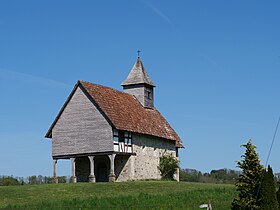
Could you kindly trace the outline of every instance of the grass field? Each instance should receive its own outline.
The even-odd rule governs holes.
[[[196,183],[163,181],[139,181],[137,182],[111,183],[95,183],[59,184],[32,185],[14,186],[0,187],[0,209],[199,209],[199,205],[206,202],[211,201],[213,209],[230,209],[230,204],[236,193],[234,185]]]

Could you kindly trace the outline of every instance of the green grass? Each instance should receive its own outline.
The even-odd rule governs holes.
[[[199,209],[198,206],[210,200],[214,209],[230,209],[230,204],[236,193],[234,185],[218,184],[211,184],[195,183],[163,181],[139,181],[137,182],[111,183],[94,183],[60,184],[38,185],[11,186],[5,187],[0,187],[0,209]]]

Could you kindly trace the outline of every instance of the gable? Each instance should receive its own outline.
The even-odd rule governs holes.
[[[52,130],[56,124],[64,110],[72,98],[78,88],[83,91],[83,92],[88,99],[89,100],[95,105],[98,110],[111,126],[113,126],[111,121],[110,120],[104,113],[97,104],[93,101],[91,97],[78,80],[73,89],[63,105],[55,119],[48,130],[45,136],[45,138],[52,138]]]
[[[53,156],[57,156],[73,154],[90,153],[96,152],[113,151],[112,131],[112,127],[110,125],[97,108],[92,103],[84,93],[82,89],[78,85],[74,91],[69,100],[64,107],[52,129],[52,146]]]

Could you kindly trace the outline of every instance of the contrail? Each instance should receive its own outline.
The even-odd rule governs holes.
[[[153,5],[149,3],[145,2],[145,4],[153,10],[158,16],[164,20],[169,24],[172,24],[172,22],[163,12]]]
[[[0,68],[0,83],[2,83],[1,80],[8,77],[9,80],[18,79],[18,78],[22,79],[26,82],[31,83],[39,83],[40,85],[44,85],[52,87],[59,88],[69,89],[71,86],[65,83],[47,78],[42,77],[30,74],[20,72],[11,70],[3,69]]]

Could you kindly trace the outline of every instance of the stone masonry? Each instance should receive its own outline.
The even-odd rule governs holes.
[[[170,140],[170,141],[156,137],[145,135],[133,133],[132,135],[133,145],[133,151],[135,155],[130,156],[123,166],[119,165],[115,163],[117,166],[116,170],[120,170],[121,167],[123,169],[115,181],[139,180],[144,179],[161,179],[160,172],[158,169],[160,156],[169,154],[176,158],[176,152],[175,141]]]

